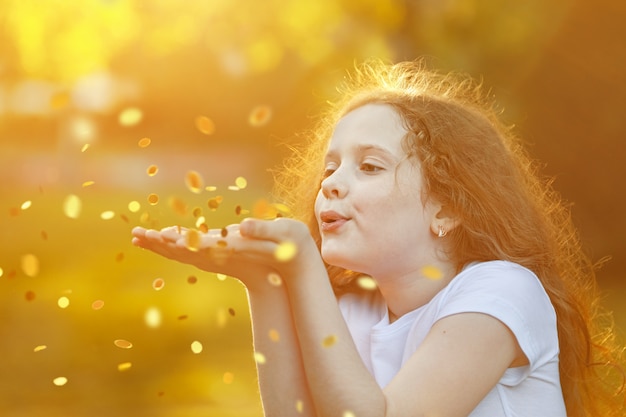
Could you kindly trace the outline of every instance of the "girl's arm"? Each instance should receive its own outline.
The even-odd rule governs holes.
[[[337,303],[316,246],[301,225],[289,220],[278,222],[249,222],[242,231],[245,236],[276,241],[289,240],[297,243],[299,251],[293,261],[277,267],[284,275],[309,388],[319,416],[353,416],[364,417],[419,416],[456,417],[467,416],[497,383],[507,368],[522,354],[514,336],[505,325],[493,317],[477,313],[458,314],[441,319],[433,327],[420,347],[404,365],[387,387],[381,389],[364,365],[356,349]]]

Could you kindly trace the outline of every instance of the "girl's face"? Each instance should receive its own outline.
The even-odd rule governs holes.
[[[400,117],[393,107],[383,104],[367,104],[350,112],[339,121],[331,139],[325,161],[325,174],[315,204],[315,212],[322,238],[321,252],[324,260],[330,264],[378,277],[409,273],[428,263],[434,253],[433,236],[431,228],[439,207],[428,203],[424,205],[421,198],[422,180],[418,162],[408,159],[402,147],[403,137],[408,133],[402,125]]]

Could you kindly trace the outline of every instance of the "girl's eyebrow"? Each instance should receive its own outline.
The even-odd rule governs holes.
[[[360,154],[373,151],[380,154],[385,158],[396,161],[398,159],[396,155],[388,149],[379,145],[373,144],[360,144],[354,147],[356,153]],[[325,156],[325,161],[337,159],[339,152],[333,149],[329,149]]]

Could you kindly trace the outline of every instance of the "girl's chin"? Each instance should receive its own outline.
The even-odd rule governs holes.
[[[347,257],[346,257],[345,253],[338,253],[334,251],[329,250],[325,250],[322,248],[321,254],[324,261],[329,265],[349,270],[358,270],[357,266],[353,260]]]

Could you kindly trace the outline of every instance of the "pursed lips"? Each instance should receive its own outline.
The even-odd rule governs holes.
[[[350,219],[334,211],[325,211],[320,213],[320,229],[325,232],[334,231],[338,229]]]

